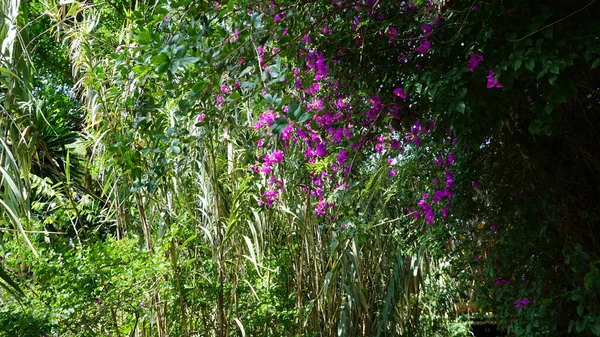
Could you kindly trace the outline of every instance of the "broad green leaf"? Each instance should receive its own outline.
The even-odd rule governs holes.
[[[296,103],[293,102],[288,105],[288,110],[287,115],[291,120],[298,121],[300,118],[302,114],[302,110],[300,104]]]
[[[527,59],[525,63],[527,69],[531,71],[532,73],[534,70],[535,64],[535,60],[533,59]]]
[[[461,113],[464,113],[466,106],[465,102],[461,101],[459,101],[456,106],[456,110]]]
[[[513,68],[516,72],[521,66],[523,62],[523,60],[521,59],[519,59],[514,63]]]
[[[272,125],[271,124],[270,128],[273,134],[280,134],[289,124],[289,122],[287,118],[283,118],[279,117],[280,118],[276,118]]]

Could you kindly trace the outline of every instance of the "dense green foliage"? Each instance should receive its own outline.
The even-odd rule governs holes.
[[[67,3],[10,0],[2,3],[0,86],[1,117],[0,282],[0,336],[468,336],[470,321],[489,321],[509,336],[600,336],[600,197],[600,24],[596,0],[542,1],[261,1],[199,2],[189,1]]]

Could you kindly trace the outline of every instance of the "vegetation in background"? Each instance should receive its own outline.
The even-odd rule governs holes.
[[[470,320],[488,319],[509,336],[600,336],[599,189],[600,26],[596,0],[544,1],[252,1],[63,2],[10,0],[0,3],[2,52],[0,67],[0,187],[0,336],[468,336]]]

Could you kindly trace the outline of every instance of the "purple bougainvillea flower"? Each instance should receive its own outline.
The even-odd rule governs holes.
[[[279,193],[279,190],[267,190],[263,193],[261,201],[260,199],[259,201],[259,205],[265,205],[268,207],[272,206],[273,203],[279,201],[278,197]]]
[[[402,99],[406,99],[407,97],[407,95],[404,89],[400,87],[395,89],[394,88],[393,94],[396,96],[400,97]]]
[[[453,179],[454,173],[452,172],[447,172],[444,174],[446,181],[446,187],[450,188],[451,187],[454,185],[454,181]]]
[[[429,124],[427,125],[428,131],[433,131],[435,127],[435,123],[434,121],[430,119],[427,123]]]
[[[201,113],[197,116],[197,121],[201,123],[202,122],[203,122],[205,118],[205,114]]]
[[[422,141],[421,137],[417,136],[416,135],[413,139],[413,144],[417,145],[415,146],[419,146],[421,145],[421,141]]]
[[[391,26],[390,26],[387,33],[388,37],[388,43],[390,43],[397,37],[398,33],[397,29],[395,27]]]
[[[494,281],[494,285],[501,285],[505,284],[509,282],[508,279],[504,278],[499,278]]]
[[[306,44],[312,44],[312,39],[308,36],[310,35],[306,34],[302,37],[301,42],[302,42]]]
[[[441,210],[441,214],[443,217],[447,217],[449,215],[450,209],[449,211],[450,205],[451,204],[446,204]]]
[[[314,83],[306,89],[305,90],[306,93],[311,95],[317,93],[319,91],[320,87],[319,83],[316,82]]]
[[[347,159],[347,151],[343,149],[341,149],[339,154],[337,158],[337,161],[339,165],[343,165]]]
[[[231,93],[232,90],[228,87],[226,83],[223,83],[220,88],[221,92],[224,93],[228,94]]]
[[[495,73],[491,70],[489,70],[489,75],[485,78],[487,78],[487,87],[488,89],[493,88],[503,88],[503,86],[495,77]]]
[[[456,158],[452,153],[449,153],[449,155],[446,163],[446,167],[450,167],[454,165]]]
[[[432,212],[427,212],[425,215],[425,221],[429,224],[433,224],[435,216],[436,215]]]
[[[429,37],[431,35],[433,27],[429,24],[424,24],[420,29],[421,33],[423,33],[425,37]]]
[[[320,142],[317,146],[315,150],[316,155],[320,157],[324,157],[325,156],[327,152],[326,151],[326,147],[327,143],[325,142]]]
[[[435,203],[436,203],[440,202],[443,197],[445,196],[444,191],[445,190],[439,190],[434,192],[433,201]]]
[[[494,231],[492,232],[497,232],[498,230],[498,226],[496,224],[492,224],[490,227],[490,230]]]
[[[352,31],[356,31],[357,28],[360,23],[360,19],[359,17],[355,17],[354,22],[352,25]]]
[[[529,299],[527,298],[523,298],[523,299],[515,301],[515,308],[525,307],[529,305],[530,303]]]
[[[318,203],[316,208],[314,212],[315,215],[319,215],[324,216],[326,215],[326,211],[325,206],[327,206],[323,203]]]
[[[425,39],[419,41],[419,46],[414,50],[421,54],[425,54],[429,50],[431,46],[431,42],[429,40]]]
[[[475,54],[470,54],[469,59],[467,63],[467,69],[472,72],[473,72],[478,65],[484,60],[484,57],[480,54],[479,54],[473,53]]]
[[[281,133],[281,139],[283,140],[287,140],[291,138],[292,138],[293,125],[289,124],[291,125],[286,126],[282,132]]]

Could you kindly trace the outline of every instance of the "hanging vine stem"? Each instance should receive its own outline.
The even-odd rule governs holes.
[[[507,41],[514,42],[518,42],[523,40],[539,32],[556,24],[565,20],[583,10],[592,5],[597,0],[592,0],[592,1],[583,7],[568,15],[545,26],[529,34],[528,34],[521,38],[515,40],[509,39],[507,39]]]

